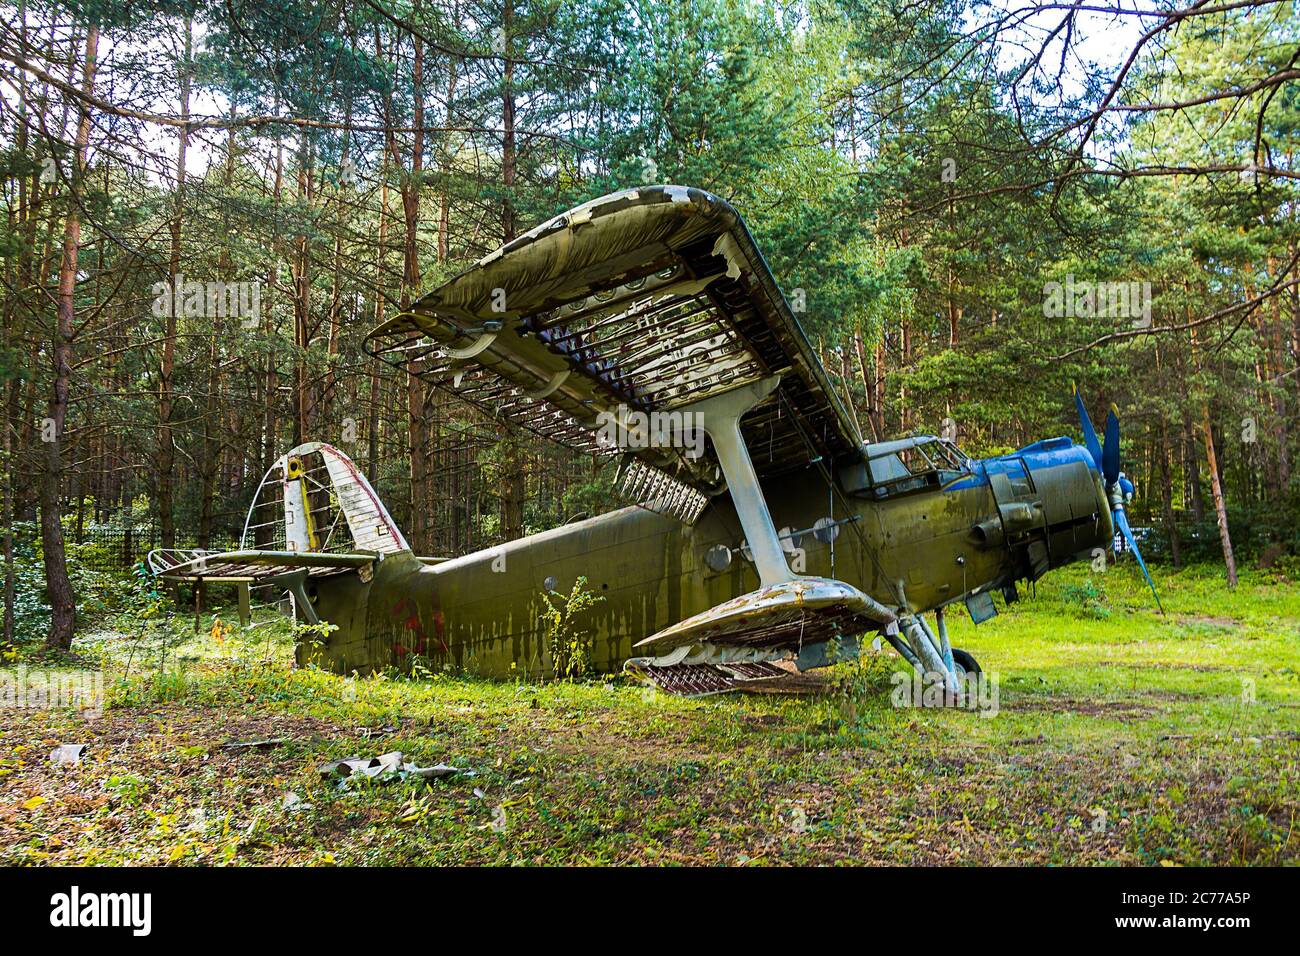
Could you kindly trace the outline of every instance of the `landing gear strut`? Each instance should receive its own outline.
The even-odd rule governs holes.
[[[970,652],[950,646],[943,608],[937,608],[935,616],[935,627],[931,628],[919,613],[900,617],[898,624],[899,635],[890,637],[891,642],[921,676],[943,679],[946,700],[954,705],[964,697],[969,680],[982,672],[980,665]]]

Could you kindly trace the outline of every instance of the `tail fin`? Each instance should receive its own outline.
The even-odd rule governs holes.
[[[304,585],[307,579],[355,571],[366,581],[375,563],[388,555],[410,550],[408,544],[366,478],[343,452],[323,442],[302,443],[277,460],[263,477],[247,514],[239,550],[225,553],[157,549],[148,556],[148,565],[158,576],[173,581],[234,583],[240,586],[241,618],[248,622],[250,588],[269,589],[272,595],[287,591],[292,599],[295,616],[300,613],[313,623],[317,620]]]
[[[409,550],[408,544],[368,481],[348,456],[336,448],[323,442],[308,442],[292,449],[274,463],[263,479],[247,515],[240,548],[305,553],[326,552],[331,553],[365,551],[381,555]]]

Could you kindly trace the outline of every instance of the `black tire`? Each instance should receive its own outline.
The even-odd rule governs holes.
[[[982,670],[977,660],[968,652],[959,648],[952,648],[953,659],[955,664],[965,670],[967,674],[981,674]]]

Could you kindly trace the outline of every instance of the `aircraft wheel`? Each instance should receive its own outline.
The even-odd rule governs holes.
[[[964,684],[968,676],[981,674],[982,670],[977,660],[968,652],[959,648],[952,648],[953,660],[958,672],[958,676]]]

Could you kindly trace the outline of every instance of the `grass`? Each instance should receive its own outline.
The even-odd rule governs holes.
[[[1300,586],[1252,572],[1230,593],[1212,567],[1158,573],[1167,617],[1157,614],[1139,576],[1121,565],[1101,575],[1060,571],[979,629],[952,614],[952,636],[998,678],[997,715],[893,706],[893,675],[903,669],[889,650],[825,672],[801,693],[747,693],[693,700],[667,697],[622,680],[552,685],[494,683],[450,676],[349,678],[290,667],[290,643],[283,625],[200,635],[153,626],[140,638],[105,631],[79,640],[78,650],[104,670],[109,706],[89,720],[70,710],[0,708],[0,864],[436,864],[1278,864],[1300,860],[1300,767]],[[342,789],[316,771],[323,761],[394,750],[421,765],[445,762],[475,772],[430,783],[403,781]],[[60,742],[91,745],[80,766],[54,768],[48,754]],[[222,744],[261,739],[279,743],[231,750]]]

